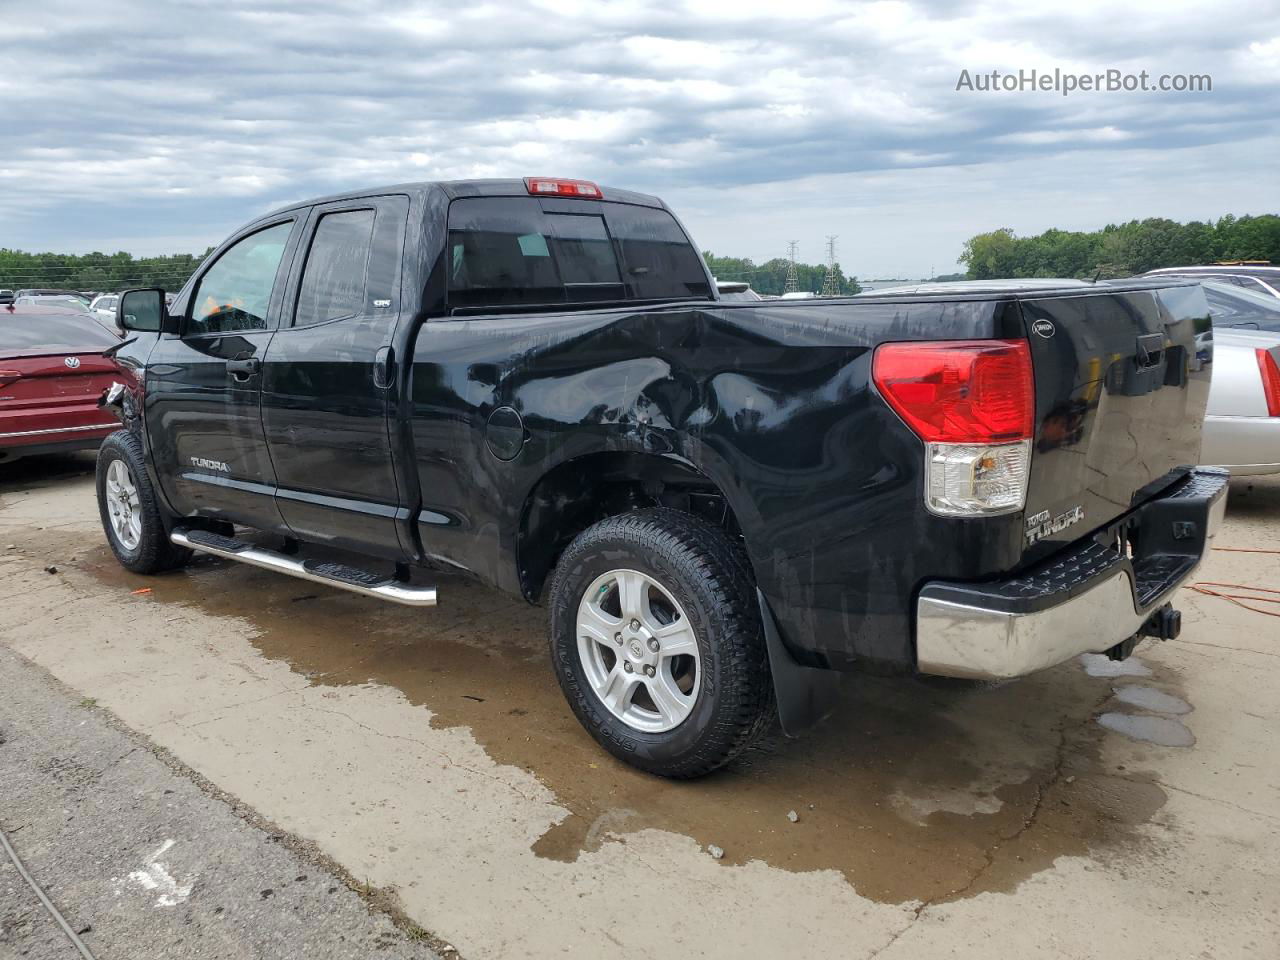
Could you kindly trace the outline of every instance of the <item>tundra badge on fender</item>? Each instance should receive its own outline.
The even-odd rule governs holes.
[[[228,465],[224,462],[217,461],[198,457],[190,457],[190,461],[193,466],[203,469],[229,473],[230,471]]]

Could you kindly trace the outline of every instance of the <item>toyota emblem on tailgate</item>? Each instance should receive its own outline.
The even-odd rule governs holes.
[[[68,368],[75,369],[80,367],[81,361],[78,357],[72,356],[64,357],[64,363]]]

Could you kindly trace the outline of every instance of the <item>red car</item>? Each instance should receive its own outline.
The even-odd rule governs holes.
[[[120,422],[98,406],[98,398],[112,382],[123,378],[114,359],[101,355],[105,349],[119,344],[120,338],[89,314],[61,307],[11,304],[0,306],[0,464],[29,454],[93,448],[118,427]]]

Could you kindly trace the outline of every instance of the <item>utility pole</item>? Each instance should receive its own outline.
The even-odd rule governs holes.
[[[828,235],[826,239],[827,243],[827,268],[820,295],[824,297],[837,297],[841,293],[836,276],[836,255],[835,251],[837,235]]]
[[[793,240],[788,243],[788,260],[789,258],[788,270],[785,281],[783,293],[791,293],[798,292],[798,281],[796,259],[798,242]]]

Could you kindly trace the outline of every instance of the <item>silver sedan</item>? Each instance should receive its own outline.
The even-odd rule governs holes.
[[[1202,282],[1213,318],[1213,372],[1203,437],[1202,459],[1205,463],[1225,467],[1237,475],[1280,473],[1280,300],[1211,281]]]

